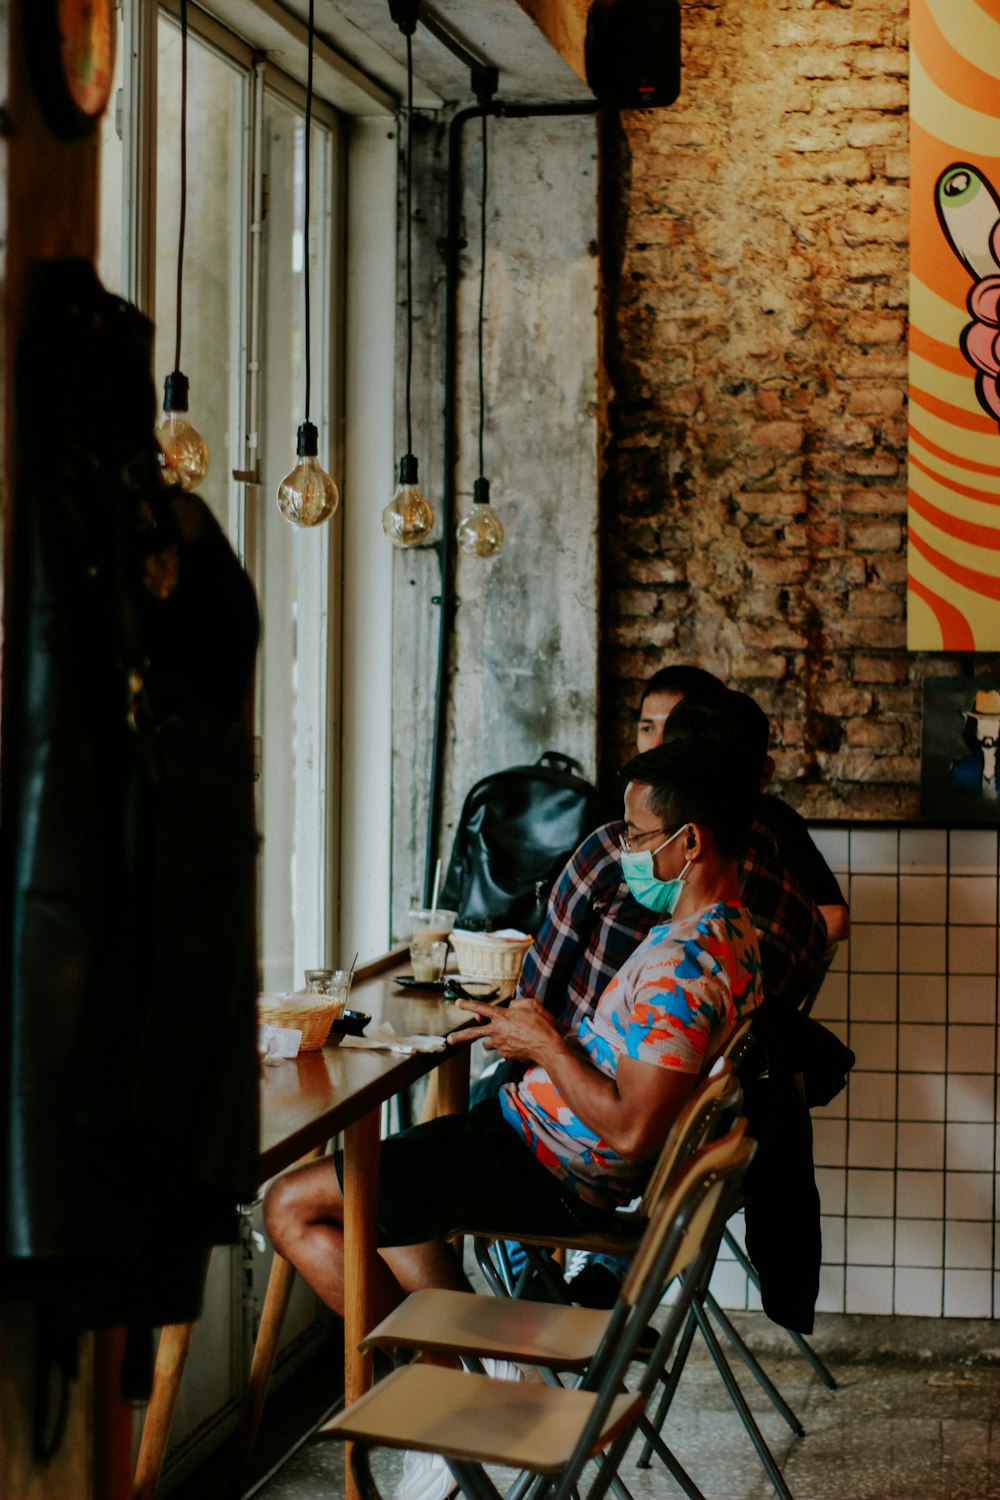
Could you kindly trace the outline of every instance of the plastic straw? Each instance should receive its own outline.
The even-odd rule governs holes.
[[[436,911],[440,884],[442,862],[439,857],[436,863],[431,906],[431,911]]]

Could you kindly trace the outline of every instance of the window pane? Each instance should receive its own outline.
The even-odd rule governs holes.
[[[123,227],[124,155],[122,133],[124,126],[124,104],[122,88],[125,46],[121,22],[117,26],[115,71],[111,99],[100,124],[100,166],[97,271],[102,282],[109,291],[121,293],[124,289],[123,244]]]
[[[264,124],[264,167],[268,184],[268,205],[264,228],[261,471],[256,527],[256,577],[265,626],[258,671],[258,704],[263,748],[259,814],[263,837],[260,937],[264,988],[270,990],[302,985],[303,970],[344,957],[328,950],[327,811],[329,576],[330,525],[300,530],[283,519],[275,502],[279,482],[296,464],[296,431],[305,414],[304,284],[304,120],[302,114],[277,97],[267,95]],[[311,311],[311,419],[320,431],[320,461],[328,468],[331,145],[329,131],[314,127],[312,146],[311,221],[309,240]]]
[[[181,369],[190,381],[190,417],[208,444],[211,462],[207,478],[198,489],[224,527],[230,531],[231,470],[243,467],[238,328],[243,277],[242,228],[244,195],[243,136],[245,85],[242,74],[188,32],[187,202],[183,272]],[[175,24],[161,17],[158,30],[157,204],[155,295],[156,319],[155,374],[161,401],[164,379],[175,367],[177,261],[180,209],[181,36]]]

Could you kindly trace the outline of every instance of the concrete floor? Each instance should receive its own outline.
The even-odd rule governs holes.
[[[798,1356],[786,1357],[784,1336],[758,1314],[743,1314],[737,1320],[806,1428],[806,1438],[794,1438],[747,1377],[740,1379],[795,1500],[1000,1500],[1000,1346],[1000,1330],[994,1324],[916,1319],[820,1317],[814,1342],[838,1379],[838,1391],[829,1392]],[[667,1423],[666,1438],[708,1500],[769,1500],[775,1493],[735,1415],[716,1372],[698,1340]],[[343,1453],[339,1443],[302,1447],[254,1492],[255,1500],[336,1500],[344,1494]],[[634,1448],[621,1475],[635,1500],[665,1500],[680,1492],[660,1464],[645,1471],[636,1468]],[[400,1462],[396,1454],[378,1453],[372,1469],[383,1495],[390,1498]]]

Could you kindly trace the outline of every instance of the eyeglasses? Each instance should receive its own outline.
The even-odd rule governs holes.
[[[634,852],[635,846],[658,834],[666,832],[665,828],[659,827],[632,834],[627,833],[619,835],[619,841],[622,851],[629,853]]]

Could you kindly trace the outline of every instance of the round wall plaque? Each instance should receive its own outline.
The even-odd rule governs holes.
[[[104,111],[112,89],[115,48],[115,0],[22,0],[29,64],[42,110],[51,129],[62,138],[77,138],[91,133]]]

